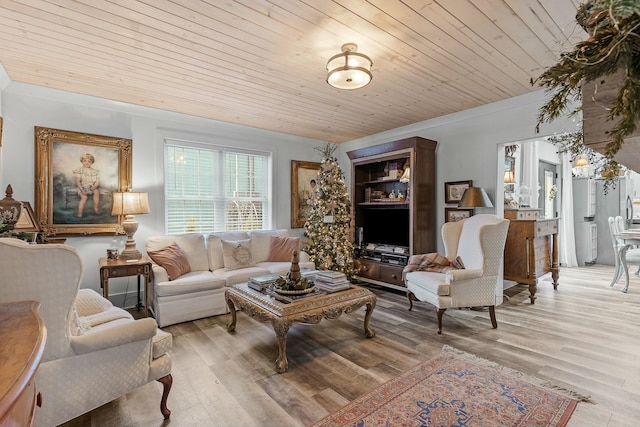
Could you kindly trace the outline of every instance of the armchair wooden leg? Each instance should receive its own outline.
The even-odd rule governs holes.
[[[169,374],[157,380],[159,382],[163,385],[163,392],[160,405],[160,409],[163,416],[165,420],[170,418],[171,411],[167,407],[166,403],[167,403],[168,396],[172,386],[172,376],[173,375]]]
[[[442,330],[442,319],[443,315],[446,310],[445,308],[439,308],[435,311],[437,311],[437,322],[438,326],[437,333],[440,334],[441,334]]]
[[[491,305],[493,306],[489,306],[489,312],[492,326],[495,330],[497,327],[497,322],[495,314],[495,306]]]
[[[413,300],[414,296],[412,292],[410,291],[406,291],[406,294],[408,298],[409,302],[409,309],[407,310],[411,311],[413,306]]]

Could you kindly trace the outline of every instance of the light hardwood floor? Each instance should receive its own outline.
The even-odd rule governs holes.
[[[288,333],[289,372],[277,374],[273,368],[278,346],[270,324],[260,323],[239,312],[236,333],[226,332],[227,316],[219,316],[167,327],[173,335],[173,388],[167,404],[172,411],[170,422],[163,422],[159,407],[161,384],[151,383],[68,423],[64,427],[89,426],[172,426],[305,426],[435,354],[446,344],[478,356],[544,379],[592,398],[595,403],[579,403],[568,427],[634,427],[640,425],[640,278],[632,275],[628,294],[620,293],[621,285],[609,287],[614,267],[596,265],[584,268],[561,269],[559,290],[554,291],[548,275],[539,282],[536,304],[530,306],[526,286],[518,285],[505,291],[511,297],[496,309],[498,329],[492,329],[487,311],[448,310],[445,315],[442,335],[437,335],[434,309],[426,303],[416,303],[412,312],[407,311],[407,298],[402,294],[372,287],[378,298],[371,324],[378,334],[372,339],[365,339],[363,329],[364,308],[331,321],[323,320],[319,325],[295,325]]]

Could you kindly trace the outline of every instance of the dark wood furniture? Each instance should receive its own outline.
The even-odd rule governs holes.
[[[0,423],[0,427],[24,427],[32,425],[36,405],[41,406],[41,397],[36,388],[35,375],[44,350],[46,338],[46,329],[43,321],[38,312],[41,303],[34,301],[21,301],[17,302],[0,304],[0,367]]]
[[[343,313],[351,313],[366,305],[366,313],[364,317],[364,331],[367,338],[375,337],[375,331],[370,326],[370,320],[376,304],[376,295],[369,290],[358,286],[353,286],[349,289],[321,295],[315,297],[287,303],[280,301],[274,297],[251,288],[244,282],[228,288],[225,293],[226,302],[230,310],[231,319],[227,326],[229,332],[235,331],[236,323],[236,310],[242,310],[248,315],[260,321],[271,323],[278,338],[279,354],[276,360],[276,369],[278,373],[286,372],[288,368],[288,362],[286,354],[286,336],[290,327],[295,323],[317,324],[323,319],[336,319]]]
[[[438,144],[434,141],[419,137],[405,139],[359,149],[347,153],[351,161],[352,219],[356,245],[355,262],[359,280],[403,290],[402,270],[411,254],[436,252],[435,148]],[[405,183],[399,179],[408,161],[410,169],[410,181]],[[404,198],[388,198],[391,191],[403,193]]]
[[[554,289],[557,289],[559,273],[558,254],[558,218],[553,219],[511,220],[510,222],[504,254],[504,279],[518,282],[529,286],[531,304],[535,304],[538,278],[551,271]]]
[[[131,260],[119,259],[112,261],[105,257],[99,259],[100,277],[100,283],[103,290],[103,296],[108,299],[109,293],[108,282],[110,278],[114,278],[138,276],[137,289],[137,309],[142,305],[140,293],[141,287],[140,280],[140,276],[145,277],[144,290],[145,299],[144,304],[146,314],[148,315],[149,301],[149,292],[152,279],[152,273],[151,260],[145,257],[135,260]]]

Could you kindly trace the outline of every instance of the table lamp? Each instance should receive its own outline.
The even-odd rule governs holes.
[[[113,192],[113,199],[112,215],[124,215],[125,219],[122,222],[122,226],[127,236],[125,247],[119,256],[123,259],[139,259],[143,256],[136,247],[135,241],[133,237],[138,228],[138,223],[135,219],[136,214],[149,214],[148,194],[145,192],[136,192],[128,191],[126,192]]]
[[[483,188],[479,187],[468,187],[465,191],[457,207],[473,208],[484,207],[493,207],[492,203],[488,196]]]

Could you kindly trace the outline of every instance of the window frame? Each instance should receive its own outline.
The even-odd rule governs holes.
[[[168,195],[169,170],[169,147],[173,147],[218,152],[218,164],[225,165],[225,153],[229,153],[261,156],[265,160],[263,180],[264,195],[262,199],[262,224],[256,229],[272,229],[273,210],[274,206],[272,186],[273,178],[273,163],[274,153],[270,150],[232,146],[217,142],[208,142],[194,141],[171,137],[165,137],[163,147],[163,174],[164,182],[163,195],[165,200],[164,207],[165,234],[169,235],[186,234],[190,231],[177,232],[170,229],[169,209],[170,205],[169,201],[175,198]],[[212,232],[227,231],[227,211],[226,204],[231,201],[235,201],[239,199],[226,196],[225,170],[214,165],[211,169],[218,169],[215,180],[222,180],[222,184],[216,186],[211,199],[213,203],[225,205],[223,212],[225,212],[224,229],[218,229],[220,226],[219,221],[213,221],[213,230],[193,231],[207,234]],[[201,198],[193,200],[209,200]],[[245,228],[249,230],[254,228]]]

